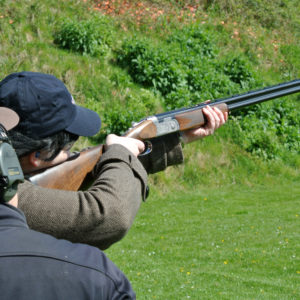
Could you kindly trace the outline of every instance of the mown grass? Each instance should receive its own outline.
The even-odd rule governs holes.
[[[287,180],[279,185],[261,183],[250,186],[233,184],[212,189],[203,186],[177,192],[175,186],[173,193],[164,194],[157,190],[152,191],[152,195],[142,207],[131,230],[125,239],[107,251],[108,256],[127,274],[131,281],[139,299],[296,299],[300,296],[299,281],[299,201],[299,183]]]
[[[286,151],[283,158],[268,161],[255,157],[241,149],[230,135],[230,126],[226,125],[214,135],[184,147],[185,164],[151,176],[149,180],[151,189],[150,198],[143,204],[131,230],[125,239],[108,250],[107,254],[129,277],[140,299],[300,299],[299,282],[299,242],[300,156]],[[198,22],[205,32],[213,33],[215,46],[220,52],[221,59],[239,54],[245,56],[262,83],[276,83],[296,78],[300,76],[299,35],[299,1],[237,1],[233,0],[211,1],[131,1],[132,11],[118,15],[104,7],[94,10],[97,1],[79,1],[0,0],[0,77],[3,78],[10,73],[24,70],[50,73],[63,80],[78,103],[97,111],[102,117],[113,104],[118,104],[127,114],[126,105],[129,98],[132,104],[150,100],[155,104],[154,111],[162,110],[161,99],[156,93],[135,83],[125,70],[116,65],[115,52],[126,38],[139,37],[148,38],[152,44],[162,45],[162,41],[171,33],[187,24]],[[107,24],[106,31],[110,33],[107,52],[99,56],[84,55],[60,48],[54,42],[55,32],[62,22],[68,19],[80,21],[99,18]],[[81,138],[76,149],[100,142],[103,132],[98,137],[89,140]],[[299,98],[293,97],[295,103],[299,109]],[[137,18],[147,13],[145,18]]]

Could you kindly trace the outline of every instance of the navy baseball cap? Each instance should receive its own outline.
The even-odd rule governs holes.
[[[79,136],[90,136],[94,135],[100,130],[101,124],[100,118],[96,112],[80,106],[76,105],[71,95],[62,81],[51,75],[42,73],[32,72],[20,72],[10,74],[0,82],[0,105],[14,110],[20,116],[20,121],[16,129],[20,132],[32,138],[45,138],[63,130]]]

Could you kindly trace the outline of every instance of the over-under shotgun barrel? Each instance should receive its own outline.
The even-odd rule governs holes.
[[[235,95],[227,98],[221,98],[212,102],[207,104],[203,103],[197,105],[190,108],[183,108],[155,115],[159,120],[160,120],[167,116],[169,117],[173,117],[181,112],[190,112],[209,105],[213,106],[224,102],[227,106],[229,111],[235,110],[243,107],[259,103],[273,99],[289,95],[295,93],[300,92],[300,78],[295,80],[291,81],[252,91],[246,93],[240,94]]]
[[[227,104],[230,111],[241,108],[247,106],[259,103],[277,98],[289,95],[295,93],[300,92],[300,79],[288,82],[259,90],[250,92],[239,96],[234,96]]]

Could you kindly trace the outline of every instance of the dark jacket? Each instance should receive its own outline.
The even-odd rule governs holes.
[[[70,299],[74,300],[79,299],[99,299],[103,300],[122,299],[135,299],[135,295],[128,280],[122,272],[97,248],[82,244],[74,244],[65,240],[59,240],[51,236],[30,230],[27,225],[25,217],[21,211],[10,205],[0,204],[0,239],[1,243],[0,252],[0,296],[1,300],[36,300]]]

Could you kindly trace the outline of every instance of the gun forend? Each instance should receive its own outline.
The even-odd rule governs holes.
[[[198,109],[190,110],[181,112],[176,115],[175,116],[175,120],[176,119],[179,125],[179,130],[182,131],[186,130],[203,126],[206,122],[206,119],[202,111],[203,106],[202,106]],[[223,112],[228,112],[228,108],[226,104],[224,103],[215,104],[213,103],[208,103],[207,105],[214,107],[216,107],[222,111]]]

